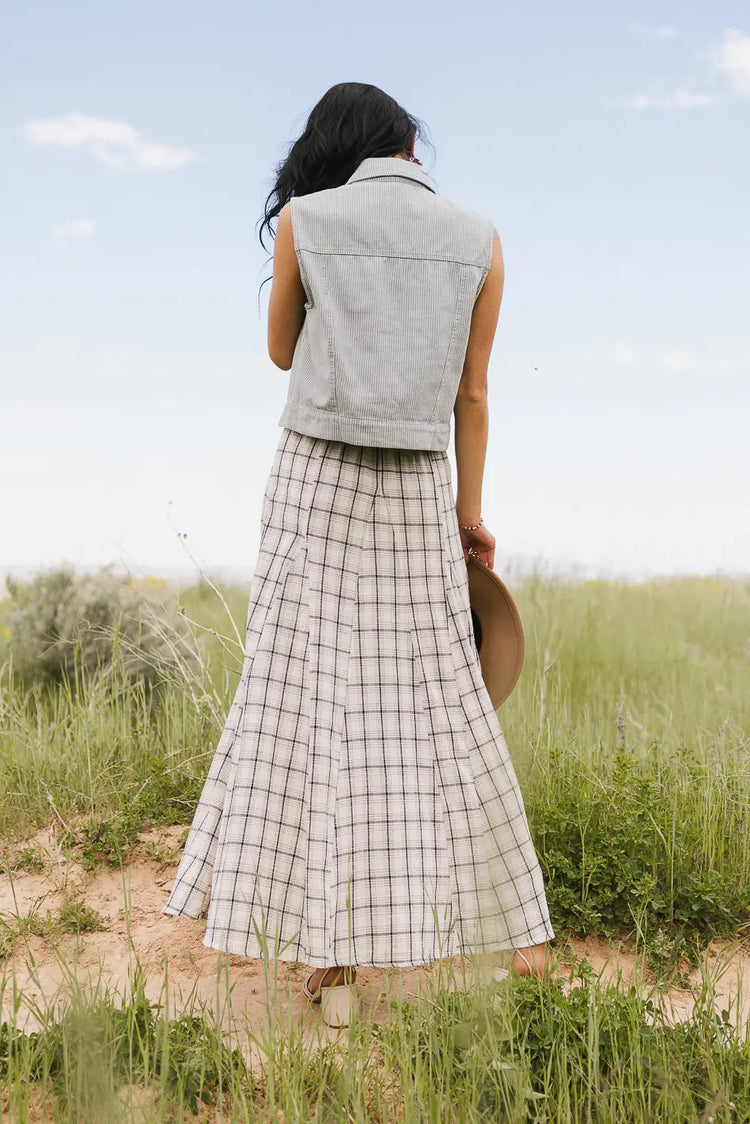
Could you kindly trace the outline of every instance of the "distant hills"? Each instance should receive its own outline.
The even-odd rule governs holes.
[[[634,583],[658,576],[666,577],[678,575],[661,574],[644,568],[636,572],[618,572],[611,568],[589,564],[573,564],[525,554],[503,554],[497,551],[494,569],[506,579],[525,576],[536,572],[542,577],[554,576],[576,580],[601,579]],[[121,564],[111,563],[112,573],[129,574],[134,578],[164,578],[178,588],[199,583],[202,574],[196,567],[179,567],[142,565],[136,568],[127,568]],[[28,579],[41,572],[71,566],[78,573],[96,571],[104,562],[72,563],[63,559],[58,562],[35,567],[26,563],[0,565],[0,599],[6,592],[5,578],[7,574],[23,580]],[[205,568],[205,572],[211,581],[224,585],[250,585],[253,573],[252,566],[216,565]],[[717,572],[708,576],[747,579],[747,574]]]

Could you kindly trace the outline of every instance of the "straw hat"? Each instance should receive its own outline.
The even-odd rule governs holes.
[[[520,677],[525,655],[525,640],[520,614],[506,586],[496,573],[474,554],[469,554],[467,563],[470,605],[476,646],[479,654],[482,675],[495,710],[507,699]]]

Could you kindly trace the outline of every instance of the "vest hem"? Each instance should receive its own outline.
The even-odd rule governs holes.
[[[313,436],[352,444],[393,448],[403,448],[445,452],[449,443],[450,424],[419,423],[413,420],[398,421],[372,418],[363,419],[348,417],[326,411],[317,411],[294,405],[285,407],[278,422],[280,426]]]

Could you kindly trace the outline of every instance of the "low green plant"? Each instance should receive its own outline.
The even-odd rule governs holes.
[[[703,795],[714,807],[710,834],[701,834],[702,823],[695,813],[696,779],[678,755],[643,757],[623,749],[596,761],[596,768],[569,748],[550,747],[547,771],[552,783],[527,802],[544,877],[547,897],[555,925],[580,936],[633,937],[655,947],[656,934],[668,929],[682,938],[682,952],[688,953],[695,935],[704,942],[716,936],[732,935],[750,920],[750,879],[748,875],[748,841],[743,826],[746,809],[745,782],[740,761],[734,769],[716,767],[699,778]]]
[[[35,846],[27,846],[21,848],[17,852],[3,856],[4,862],[10,869],[32,873],[39,873],[44,870],[45,864],[45,860],[43,854],[39,848]]]
[[[61,907],[54,921],[54,929],[61,933],[73,933],[77,934],[96,931],[107,928],[106,922],[102,915],[83,901],[76,899],[68,899]]]
[[[8,922],[5,918],[0,918],[0,962],[10,958],[14,953],[18,938],[17,932]]]
[[[150,764],[150,773],[134,796],[124,798],[122,809],[110,816],[93,818],[79,828],[60,833],[61,847],[68,849],[81,845],[77,857],[86,870],[96,869],[102,862],[116,867],[130,855],[140,832],[150,825],[166,825],[183,823],[191,807],[197,802],[202,786],[200,777],[188,781],[170,768],[164,759],[154,758]]]
[[[68,934],[78,934],[103,930],[108,927],[104,917],[84,901],[75,897],[66,897],[57,912],[48,910],[42,914],[42,901],[36,902],[24,915],[17,918],[14,930],[14,944],[17,937],[30,935],[48,938]],[[11,930],[11,923],[6,920],[4,924]]]
[[[198,1100],[210,1105],[214,1102],[216,1090],[231,1085],[233,1078],[245,1078],[245,1065],[239,1048],[230,1049],[217,1032],[201,1015],[185,1014],[172,1021],[159,1020],[155,1028],[155,1038],[159,1046],[156,1072],[163,1075],[165,1092],[190,1108],[195,1114],[198,1110]]]
[[[700,998],[689,1021],[673,1027],[663,1019],[660,1008],[634,988],[601,987],[584,966],[580,982],[565,993],[561,983],[520,978],[481,990],[439,991],[427,1009],[410,1003],[395,1002],[392,1019],[372,1029],[384,1049],[386,1066],[399,1070],[412,1089],[421,1091],[423,1120],[530,1121],[709,1120],[704,1114],[721,1092],[722,1103],[738,1114],[715,1119],[750,1120],[750,1040],[730,1024],[727,1011],[716,1015],[708,992]]]

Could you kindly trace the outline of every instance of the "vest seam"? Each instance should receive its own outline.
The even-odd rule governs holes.
[[[331,307],[324,302],[324,317],[327,340],[327,349],[329,364],[328,376],[329,380],[329,404],[326,408],[328,412],[338,413],[335,360],[334,351],[334,337]],[[323,272],[326,296],[328,291],[328,271],[324,265]]]
[[[436,262],[445,262],[453,264],[472,266],[482,269],[486,269],[485,263],[474,260],[459,259],[452,257],[441,257],[400,254],[375,253],[355,251],[339,251],[315,250],[301,245],[299,249],[307,253],[325,257],[349,256],[381,258],[401,260],[412,260]]]
[[[434,194],[438,194],[435,188],[428,184],[415,179],[409,176],[400,175],[397,173],[373,173],[365,176],[361,176],[356,179],[351,179],[339,186],[345,186],[370,180],[383,180],[389,182],[399,181],[411,183],[424,188]]]
[[[447,346],[445,358],[438,388],[432,410],[430,416],[430,423],[434,423],[435,419],[435,413],[440,402],[443,389],[446,377],[446,373],[451,356],[463,295],[463,278],[461,278],[458,284],[450,335]]]

